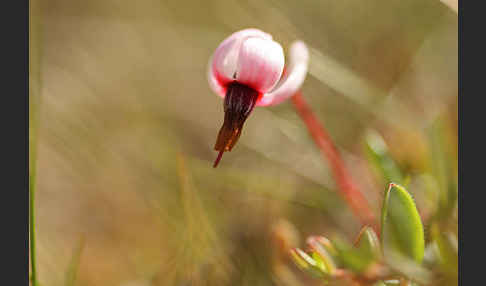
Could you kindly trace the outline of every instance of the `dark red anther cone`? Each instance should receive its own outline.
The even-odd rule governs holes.
[[[257,91],[245,85],[238,83],[235,81],[230,84],[227,89],[226,95],[224,99],[224,110],[225,114],[224,118],[224,122],[219,132],[214,149],[219,152],[218,156],[214,163],[213,167],[216,167],[221,159],[224,152],[227,151],[231,151],[239,138],[245,121],[252,111],[260,95]]]

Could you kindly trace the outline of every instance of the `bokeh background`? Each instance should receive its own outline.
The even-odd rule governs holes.
[[[458,23],[456,12],[438,0],[315,0],[185,1],[139,0],[31,0],[31,140],[35,138],[37,178],[36,217],[38,273],[42,285],[109,285],[132,286],[165,285],[319,285],[317,281],[305,276],[293,265],[285,251],[290,246],[303,246],[306,236],[313,234],[329,236],[337,233],[352,240],[360,230],[359,224],[339,195],[327,163],[323,160],[290,102],[267,108],[256,108],[246,123],[241,138],[232,152],[226,153],[217,169],[211,167],[217,153],[212,149],[223,118],[223,101],[209,90],[206,74],[209,57],[220,42],[235,30],[252,27],[268,32],[287,49],[291,42],[298,39],[305,41],[311,49],[309,73],[302,88],[303,94],[338,146],[355,180],[378,216],[387,181],[376,175],[365,153],[364,142],[371,129],[382,135],[393,158],[407,176],[409,187],[426,227],[442,196],[444,181],[457,179]],[[448,227],[457,234],[457,211]]]

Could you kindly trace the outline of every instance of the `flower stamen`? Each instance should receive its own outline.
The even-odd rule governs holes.
[[[234,81],[229,84],[224,101],[224,109],[225,115],[223,124],[218,134],[217,140],[214,149],[220,152],[212,167],[216,167],[221,159],[224,151],[231,151],[234,146],[240,137],[243,125],[246,120],[251,113],[258,100],[261,96],[261,94],[255,90],[243,84]]]

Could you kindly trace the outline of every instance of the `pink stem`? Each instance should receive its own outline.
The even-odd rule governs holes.
[[[334,145],[332,140],[323,126],[319,123],[314,114],[302,96],[299,90],[295,95],[291,97],[294,106],[298,114],[304,122],[315,143],[320,150],[322,155],[329,163],[334,177],[339,187],[340,193],[353,212],[359,219],[362,224],[369,225],[374,229],[377,234],[379,233],[375,217],[366,199],[353,182],[338,151]]]

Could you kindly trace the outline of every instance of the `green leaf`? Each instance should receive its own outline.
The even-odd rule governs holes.
[[[314,262],[305,252],[297,248],[295,249],[291,249],[290,252],[292,256],[293,260],[299,268],[306,269],[310,267]]]
[[[373,130],[369,130],[366,135],[365,145],[365,149],[367,154],[368,159],[373,166],[375,170],[386,182],[386,183],[397,182],[404,184],[404,177],[401,171],[395,161],[391,156],[388,151],[388,147],[383,139],[379,133]]]
[[[337,251],[337,257],[339,260],[340,264],[356,273],[360,273],[366,270],[370,264],[376,260],[374,254],[366,248],[355,248],[350,244],[341,239],[338,238],[332,241]]]
[[[331,256],[335,256],[337,255],[337,251],[330,240],[322,236],[311,236],[307,238],[307,243],[312,246],[312,245],[317,243],[323,247]]]
[[[425,247],[423,226],[418,212],[414,202],[411,196],[402,186],[391,183],[386,193],[382,210],[381,233],[381,238],[383,253],[386,257],[390,253],[395,252],[411,259],[419,264],[423,261]]]
[[[367,253],[368,253],[377,259],[381,257],[381,251],[380,244],[378,238],[376,234],[371,227],[367,226],[364,226],[360,232],[356,241],[356,245],[362,252]]]
[[[307,243],[312,250],[315,255],[319,257],[319,259],[324,265],[325,272],[329,273],[330,275],[334,274],[336,268],[335,263],[332,257],[329,253],[328,249],[336,253],[335,249],[332,246],[330,242],[326,239],[322,237],[316,237],[312,236],[307,239]],[[313,254],[313,258],[316,259],[314,256]]]
[[[290,250],[291,255],[295,264],[302,270],[310,274],[315,277],[322,277],[327,274],[323,269],[323,265],[322,261],[317,261],[305,252],[298,248],[295,248]]]
[[[312,252],[311,255],[314,260],[316,263],[316,267],[324,273],[328,273],[328,271],[327,267],[326,267],[322,257],[316,252]]]

